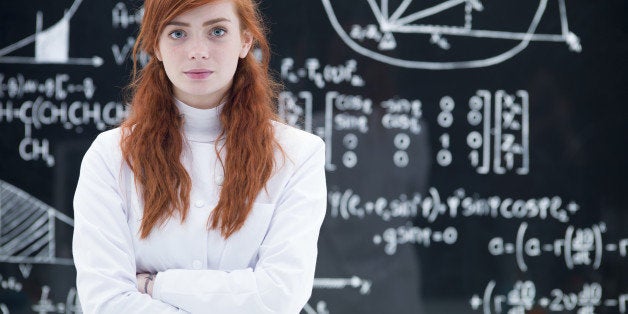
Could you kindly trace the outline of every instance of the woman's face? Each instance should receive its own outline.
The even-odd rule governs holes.
[[[230,89],[239,58],[245,58],[250,48],[253,39],[246,31],[242,33],[234,2],[227,0],[218,0],[186,12],[178,16],[168,23],[160,35],[156,56],[162,62],[169,79],[173,85],[175,97],[188,105],[199,108],[208,108],[215,107]]]

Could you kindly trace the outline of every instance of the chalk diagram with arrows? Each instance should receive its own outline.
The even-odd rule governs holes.
[[[502,63],[520,53],[533,42],[562,43],[571,51],[578,53],[582,49],[579,38],[569,28],[565,0],[542,0],[536,1],[427,0],[364,0],[347,2],[336,0],[321,0],[331,24],[344,43],[359,54],[384,63],[405,68],[440,70],[486,67]]]
[[[43,11],[37,11],[35,25],[35,33],[27,36],[18,41],[5,46],[7,43],[0,42],[0,64],[52,64],[77,65],[99,67],[104,63],[103,59],[98,56],[80,58],[78,57],[70,57],[70,22],[83,0],[75,0],[70,7],[64,11],[63,17],[51,26],[44,29],[43,24]],[[27,56],[13,55],[16,51],[30,45],[34,45],[34,56]]]

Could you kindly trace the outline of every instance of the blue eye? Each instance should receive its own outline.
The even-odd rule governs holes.
[[[179,30],[175,30],[169,34],[170,37],[174,39],[179,39],[185,37],[185,33],[183,31]]]
[[[218,37],[224,36],[226,34],[226,30],[221,28],[216,28],[211,31],[211,33],[212,35]]]

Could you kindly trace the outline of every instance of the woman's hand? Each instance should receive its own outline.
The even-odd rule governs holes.
[[[141,273],[136,275],[137,281],[137,288],[139,292],[150,295],[152,298],[152,293],[153,289],[155,274],[145,273]]]

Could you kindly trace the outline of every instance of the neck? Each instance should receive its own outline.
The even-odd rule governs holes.
[[[191,106],[175,98],[174,100],[180,114],[183,116],[184,122],[182,131],[185,137],[192,142],[204,142],[206,143],[215,141],[222,129],[220,121],[220,113],[224,105],[224,101],[214,108],[202,109]]]
[[[231,86],[230,85],[209,95],[191,95],[175,89],[174,97],[187,105],[199,109],[211,109],[217,107],[227,99],[229,93],[228,92]]]

